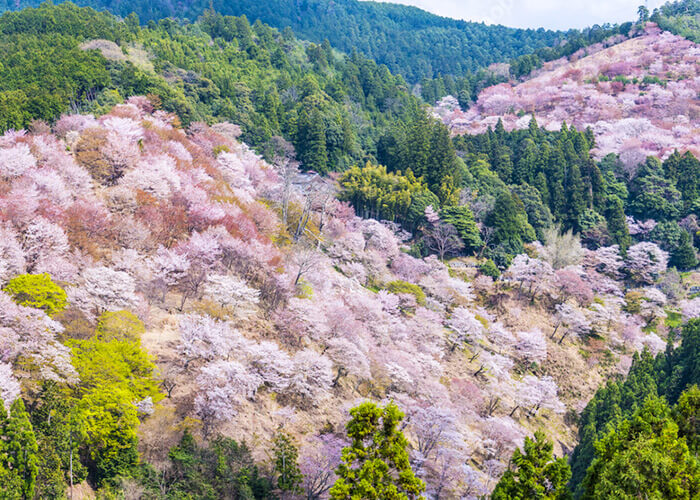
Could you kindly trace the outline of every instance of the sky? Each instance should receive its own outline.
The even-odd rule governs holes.
[[[415,6],[443,16],[474,21],[482,21],[492,24],[501,24],[512,27],[560,29],[579,28],[607,22],[618,23],[635,20],[637,16],[637,8],[645,0],[378,0]],[[665,0],[646,0],[650,11],[664,3]]]

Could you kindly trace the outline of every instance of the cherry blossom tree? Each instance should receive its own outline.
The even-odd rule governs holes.
[[[280,349],[276,342],[264,341],[259,343],[252,343],[247,347],[246,352],[251,370],[259,375],[264,385],[265,385],[275,392],[282,393],[288,390],[296,368],[294,363],[288,354]]]
[[[204,434],[208,436],[218,423],[229,421],[237,415],[240,404],[246,399],[254,398],[262,381],[259,375],[250,372],[240,363],[236,361],[217,360],[201,368],[196,380],[198,389],[194,404],[196,413],[202,421]]]
[[[558,397],[558,386],[554,380],[549,376],[544,376],[540,378],[533,375],[526,375],[523,379],[520,388],[523,402],[528,406],[531,414],[536,415],[542,409],[547,409],[557,413],[564,413],[565,407]]]
[[[338,383],[339,378],[345,375],[350,375],[355,376],[361,379],[367,379],[371,378],[371,373],[369,360],[366,354],[359,347],[356,343],[341,337],[336,337],[331,339],[327,343],[328,347],[325,353],[336,365],[338,368],[337,374],[334,380],[334,385]]]
[[[165,301],[165,297],[168,289],[179,285],[187,275],[190,267],[190,263],[186,256],[182,255],[171,249],[159,246],[155,254],[150,260],[149,264],[154,276],[154,284],[162,293],[162,301]]]
[[[222,309],[227,308],[233,308],[236,314],[242,318],[253,312],[253,306],[259,302],[259,291],[248,286],[246,282],[235,276],[231,275],[210,275],[204,285],[203,290],[204,295],[209,297],[216,302],[221,305]]]
[[[316,436],[307,441],[300,454],[299,459],[300,470],[303,475],[302,485],[304,489],[307,500],[321,500],[335,482],[335,469],[340,462],[342,450],[346,442],[332,434]]]
[[[69,289],[69,300],[88,316],[101,314],[106,311],[115,311],[134,308],[138,301],[135,291],[135,281],[129,274],[103,266],[99,266],[86,269],[82,272],[83,284]]]
[[[23,273],[25,269],[25,263],[24,252],[18,240],[19,236],[17,232],[9,225],[0,225],[0,285],[4,283],[15,276]]]
[[[436,224],[439,220],[440,222],[440,218],[438,214],[431,205],[428,205],[425,209],[424,216],[425,214],[425,218],[429,224]]]
[[[289,392],[295,396],[303,398],[309,401],[317,401],[322,394],[329,390],[333,383],[332,361],[311,349],[305,349],[296,353],[293,358],[294,367],[294,371],[289,383]]]
[[[585,306],[589,305],[592,301],[594,297],[593,291],[590,285],[582,279],[582,270],[574,268],[564,268],[556,271],[556,281],[560,296],[565,300],[569,297],[574,298],[580,305]]]
[[[533,363],[541,363],[547,358],[547,349],[546,338],[540,329],[536,328],[528,331],[522,331],[517,333],[517,341],[515,345],[515,349],[519,356],[523,358],[526,362]]]
[[[668,254],[659,248],[656,244],[649,242],[641,242],[629,248],[627,254],[626,262],[628,272],[633,279],[641,283],[650,284],[654,282],[667,268]]]
[[[591,331],[591,324],[582,311],[567,302],[556,306],[556,312],[557,324],[550,338],[554,338],[560,326],[564,325],[567,327],[557,343],[561,344],[567,336],[578,338],[585,335]]]
[[[0,399],[4,404],[5,411],[8,411],[12,403],[20,396],[21,388],[19,383],[13,373],[11,365],[0,361]]]
[[[695,298],[681,301],[679,305],[684,321],[700,317],[700,296]]]
[[[136,167],[128,171],[120,180],[120,185],[139,190],[149,193],[159,199],[164,199],[169,197],[181,188],[181,182],[175,167],[175,163],[172,157],[168,155],[160,155],[152,157],[146,157],[141,159]]]
[[[14,364],[22,357],[31,360],[31,364],[23,369],[38,370],[37,378],[56,381],[73,383],[77,381],[77,375],[71,361],[71,352],[69,348],[57,340],[56,336],[64,331],[61,324],[47,316],[43,310],[16,305],[11,297],[5,293],[0,291],[0,356],[2,360]]]
[[[516,345],[516,338],[501,322],[496,322],[491,324],[488,330],[487,336],[490,342],[498,349],[501,355],[505,349],[506,352]]]
[[[407,422],[412,434],[415,438],[415,446],[412,452],[412,463],[414,471],[419,474],[428,461],[432,461],[442,448],[461,444],[462,439],[457,429],[457,415],[450,409],[430,404],[425,404],[411,410],[408,414]]]
[[[552,266],[548,263],[541,260],[532,258],[525,254],[520,254],[514,258],[504,277],[505,278],[519,284],[519,289],[521,292],[525,288],[528,294],[533,297],[550,286],[554,277],[554,272]]]
[[[648,324],[657,319],[663,319],[667,317],[664,309],[668,301],[667,297],[658,288],[645,288],[643,291],[643,296],[640,302],[640,315]]]
[[[10,179],[20,177],[28,170],[36,167],[36,160],[32,154],[27,144],[20,143],[8,148],[0,148],[0,178]]]
[[[452,313],[446,325],[451,329],[448,335],[448,341],[450,345],[450,350],[454,352],[455,348],[463,343],[475,344],[483,338],[485,329],[483,324],[478,320],[473,312],[466,308],[462,307],[458,307]]]
[[[186,369],[193,360],[202,360],[211,361],[220,357],[225,357],[235,348],[244,344],[243,339],[235,329],[230,322],[217,320],[209,316],[191,315],[182,316],[179,322],[180,339],[177,351]]]
[[[69,247],[68,239],[63,229],[59,226],[42,217],[37,217],[26,229],[23,233],[23,245],[28,267],[30,271],[40,260],[52,258],[58,256],[62,256],[68,253]]]
[[[175,249],[176,252],[184,256],[188,259],[189,263],[188,269],[183,278],[179,281],[178,286],[182,294],[181,302],[179,309],[182,310],[187,299],[199,296],[200,288],[207,280],[208,275],[215,269],[221,255],[221,247],[215,235],[209,232],[197,233],[199,232],[193,232],[188,240],[178,245]]]

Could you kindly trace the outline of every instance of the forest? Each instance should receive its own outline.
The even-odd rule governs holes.
[[[475,25],[474,40],[508,32],[516,44],[493,56],[511,63],[485,71],[486,58],[453,77],[422,68],[420,54],[371,38],[404,58],[387,65],[348,25],[375,23],[393,35],[422,21],[431,34],[473,26],[400,6],[345,2],[318,23],[298,26],[290,7],[239,4],[252,14],[232,17],[222,5],[188,5],[176,19],[160,19],[178,4],[124,2],[120,17],[67,3],[4,12],[0,20],[0,497],[20,500],[53,498],[146,499],[521,499],[694,498],[699,496],[700,351],[700,163],[692,137],[697,128],[696,49],[689,30],[696,2],[676,2],[627,24],[559,34]],[[279,29],[254,18],[268,16]],[[468,41],[487,50],[490,41]]]
[[[506,62],[513,58],[530,53],[538,49],[557,45],[566,34],[545,30],[523,30],[443,18],[413,7],[385,3],[363,2],[356,0],[314,0],[299,2],[280,0],[261,2],[248,0],[232,2],[222,1],[207,2],[202,0],[183,2],[129,0],[117,2],[102,0],[78,0],[76,4],[103,10],[125,17],[133,12],[145,23],[169,17],[196,21],[209,7],[224,15],[245,16],[253,22],[257,20],[279,29],[291,29],[299,37],[320,45],[327,38],[333,47],[348,54],[356,51],[414,83],[424,78],[432,78],[444,74],[463,76],[496,62]],[[39,6],[40,0],[3,0],[0,4],[0,11]]]

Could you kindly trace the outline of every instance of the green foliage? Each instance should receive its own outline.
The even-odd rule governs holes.
[[[127,0],[116,3],[105,0],[77,0],[77,4],[90,6],[99,10],[110,9],[113,13],[125,17],[134,11],[142,21],[157,21],[163,18],[177,18],[198,19],[210,6],[220,13],[258,19],[280,29],[290,27],[301,37],[320,44],[327,39],[333,47],[348,53],[357,51],[389,67],[392,72],[403,74],[412,82],[447,74],[462,75],[497,62],[505,62],[536,49],[556,46],[565,36],[561,33],[547,30],[515,29],[449,19],[410,7],[400,5],[367,3],[354,0],[336,1],[330,9],[326,0],[314,0],[300,4],[287,0],[271,0],[264,2],[241,0],[236,2],[196,0],[182,3],[173,3],[162,0],[147,2],[140,0]],[[0,10],[36,5],[42,0],[2,0]],[[326,51],[312,50],[314,64],[321,69],[328,57]],[[250,50],[249,36],[241,45],[244,50]]]
[[[138,462],[138,440],[136,432],[139,421],[131,392],[120,387],[114,388],[100,386],[89,391],[79,400],[76,406],[81,425],[82,441],[88,453],[87,465],[91,480],[96,484],[101,485],[107,480],[124,475],[129,475]]]
[[[622,202],[619,197],[612,195],[608,200],[605,216],[609,233],[613,242],[618,245],[623,252],[631,245],[631,239],[628,228]]]
[[[15,302],[20,305],[44,310],[50,317],[61,311],[67,306],[67,296],[65,291],[58,285],[53,282],[47,273],[35,275],[27,274],[17,276],[10,280],[3,290],[7,293],[12,296]]]
[[[652,397],[632,416],[620,424],[595,444],[596,456],[587,472],[584,482],[584,499],[612,498],[637,498],[642,491],[646,498],[673,499],[695,499],[700,493],[700,465],[695,457],[690,454],[685,439],[679,438],[677,425],[670,416],[670,410],[663,399]]]
[[[700,320],[692,319],[683,327],[680,346],[674,349],[670,346],[665,354],[659,354],[655,360],[646,350],[640,355],[636,355],[627,378],[620,381],[612,381],[598,391],[582,413],[579,425],[579,443],[571,456],[572,476],[571,484],[578,496],[583,493],[582,481],[595,456],[595,443],[606,436],[624,421],[639,412],[647,399],[652,398],[663,397],[672,405],[679,401],[683,393],[692,386],[700,384],[700,367],[697,362],[700,357]],[[689,419],[687,422],[678,421],[682,436],[689,436],[689,444],[695,447],[691,430],[697,423]],[[696,393],[693,389],[679,410],[688,415],[692,414]],[[665,447],[664,441],[654,441],[658,438],[646,436],[645,440],[649,439],[648,447],[656,455],[658,450],[652,448],[657,445]],[[674,443],[670,450],[679,451]],[[670,428],[663,422],[663,429]],[[656,470],[663,470],[660,466]]]
[[[553,222],[562,224],[565,230],[571,228],[578,230],[581,218],[588,209],[596,210],[603,215],[606,183],[602,173],[588,153],[594,141],[590,131],[581,132],[565,126],[558,132],[549,132],[539,127],[533,117],[529,129],[506,132],[500,120],[494,129],[480,135],[465,135],[456,137],[454,141],[458,152],[465,157],[476,182],[473,187],[497,197],[503,189],[491,180],[486,186],[480,179],[486,178],[481,172],[486,168],[496,173],[504,185],[510,185],[510,189],[519,199],[529,219],[529,223],[539,234]],[[476,174],[472,165],[478,161],[483,161]]]
[[[666,178],[660,161],[654,157],[649,157],[640,167],[630,185],[630,202],[629,207],[632,214],[641,218],[651,218],[665,220],[678,218],[682,210],[681,194],[676,188],[672,179]]]
[[[700,2],[697,0],[679,0],[672,2],[667,2],[658,9],[656,9],[650,19],[651,21],[655,22],[663,29],[687,38],[695,42],[700,41],[700,26],[696,15],[700,13]]]
[[[380,163],[387,166],[389,172],[411,172],[416,176],[423,178],[431,192],[437,196],[442,204],[457,204],[457,189],[461,185],[465,167],[462,161],[458,158],[447,127],[440,122],[430,118],[424,110],[416,110],[408,124],[399,123],[385,132],[378,140],[377,149],[377,156]]]
[[[291,436],[283,432],[279,432],[275,437],[274,442],[274,448],[275,460],[274,464],[275,471],[278,476],[277,485],[280,491],[292,493],[302,493],[301,485],[303,477],[301,473],[297,462],[298,458],[298,450]]]
[[[57,382],[45,381],[42,385],[31,410],[31,421],[37,440],[39,457],[36,496],[40,498],[62,498],[70,482],[71,470],[74,484],[79,484],[87,478],[87,471],[80,459],[80,424],[76,417],[77,412],[74,406],[75,401]]]
[[[393,402],[382,408],[369,401],[350,410],[351,419],[346,426],[351,445],[343,449],[341,463],[336,471],[338,478],[330,491],[330,498],[337,500],[368,498],[377,498],[397,500],[412,498],[424,491],[425,485],[412,471],[407,450],[408,443],[399,427],[404,415]]]
[[[185,126],[194,121],[230,121],[241,125],[244,140],[262,152],[272,151],[269,144],[272,136],[283,136],[294,144],[303,167],[321,173],[343,169],[376,155],[377,139],[390,126],[412,123],[419,109],[419,100],[410,94],[403,78],[391,74],[386,68],[358,55],[344,56],[334,53],[327,46],[322,51],[325,63],[318,64],[318,51],[261,23],[251,26],[245,18],[223,17],[208,10],[198,23],[179,23],[169,20],[149,24],[148,28],[139,28],[130,20],[120,21],[110,15],[64,3],[55,7],[49,4],[0,17],[2,69],[0,73],[0,105],[0,131],[27,126],[33,119],[52,120],[72,109],[97,113],[105,111],[112,103],[133,95],[151,95],[164,110],[176,113]],[[95,50],[81,50],[81,43],[97,38],[118,43],[127,56],[126,60],[108,60]],[[436,138],[434,161],[442,161],[438,146],[450,148],[449,136],[443,126],[442,136]],[[148,52],[153,70],[140,63],[134,44]],[[442,173],[436,189],[441,187]]]
[[[579,487],[594,456],[595,451],[594,443],[606,434],[609,425],[614,425],[621,420],[633,414],[648,396],[657,394],[657,388],[656,365],[654,359],[648,351],[644,350],[641,354],[635,354],[632,366],[626,379],[622,381],[610,381],[604,387],[600,388],[581,414],[579,425],[579,443],[572,454],[570,461],[572,472],[571,487],[576,489],[577,496],[580,492]]]
[[[493,261],[494,260],[488,259],[484,263],[479,266],[479,271],[484,275],[492,277],[493,279],[497,279],[500,275],[500,271]]]
[[[262,475],[252,459],[251,452],[245,444],[240,444],[232,439],[219,436],[213,439],[207,447],[199,446],[189,431],[185,431],[180,443],[172,449],[169,454],[171,473],[167,479],[167,495],[161,495],[162,481],[161,474],[147,466],[142,466],[139,475],[140,482],[153,498],[181,499],[185,498],[213,500],[222,498],[261,499],[271,498],[272,486],[269,480]]]
[[[697,385],[693,385],[684,391],[673,411],[673,416],[674,420],[678,426],[678,434],[686,439],[689,450],[696,456],[700,450],[700,389]]]
[[[565,499],[570,498],[571,494],[567,488],[567,483],[571,475],[570,469],[564,458],[555,459],[552,455],[553,445],[549,442],[541,431],[536,431],[534,440],[526,437],[523,451],[516,449],[511,459],[510,466],[494,489],[491,498],[495,500],[555,499]]]
[[[443,209],[439,212],[440,219],[446,223],[453,225],[457,231],[458,235],[464,244],[466,251],[476,253],[483,245],[478,226],[477,226],[471,211],[467,206],[451,206]]]
[[[344,173],[339,182],[342,190],[339,194],[339,199],[351,202],[359,216],[403,222],[409,227],[414,226],[424,218],[423,214],[426,206],[439,203],[436,196],[431,193],[423,183],[421,179],[416,179],[409,169],[404,176],[400,172],[388,173],[386,167],[374,165],[368,163],[363,167],[353,167]]]
[[[416,298],[416,302],[420,305],[425,305],[426,297],[424,291],[417,285],[405,281],[397,280],[389,283],[384,287],[386,290],[394,294],[408,294],[412,295]]]
[[[116,312],[106,311],[99,318],[95,333],[95,336],[101,340],[108,342],[113,340],[118,341],[125,341],[133,343],[138,343],[142,334],[145,333],[145,327],[142,321],[135,315],[128,311],[114,311]]]
[[[692,244],[690,236],[687,231],[682,231],[679,244],[677,248],[675,248],[671,255],[671,264],[681,270],[685,271],[697,267],[698,263],[696,250]]]
[[[487,218],[487,224],[493,228],[494,232],[493,239],[495,243],[501,245],[509,252],[513,254],[523,253],[523,243],[533,241],[536,236],[533,228],[528,222],[527,215],[521,202],[506,191],[502,191],[497,197],[492,211]]]
[[[2,486],[2,497],[10,499],[33,499],[35,490],[39,459],[36,438],[22,399],[18,397],[10,407],[8,416],[0,399],[0,479]]]
[[[73,350],[73,364],[80,378],[80,386],[77,391],[75,406],[80,427],[81,440],[88,456],[87,466],[93,483],[99,484],[117,476],[128,475],[138,462],[137,438],[136,431],[139,423],[137,410],[134,404],[149,397],[156,401],[161,397],[157,383],[153,377],[154,365],[137,341],[107,339],[97,336],[92,339],[72,342]]]

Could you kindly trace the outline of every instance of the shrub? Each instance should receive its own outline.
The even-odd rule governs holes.
[[[398,280],[388,283],[385,287],[385,289],[390,292],[396,294],[411,294],[416,298],[416,302],[420,305],[425,305],[426,298],[425,294],[421,288],[417,285],[403,281]]]
[[[96,336],[105,341],[115,340],[120,341],[129,341],[131,342],[140,340],[140,336],[145,332],[145,325],[134,314],[128,311],[118,311],[114,312],[105,312],[100,316],[96,330]]]
[[[489,276],[495,279],[499,278],[500,272],[498,268],[495,264],[492,259],[488,259],[480,265],[479,270],[483,275]]]
[[[54,283],[49,275],[45,273],[36,275],[28,274],[21,275],[10,280],[4,289],[5,292],[11,295],[16,303],[20,305],[44,310],[50,317],[61,311],[67,306],[67,296],[64,290],[58,285]]]

